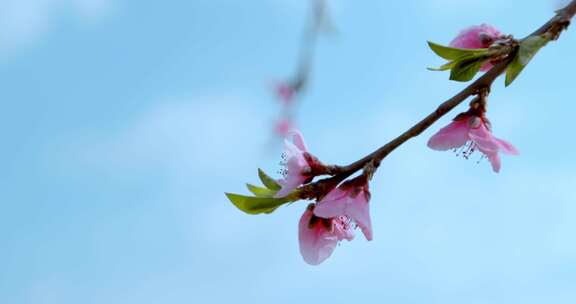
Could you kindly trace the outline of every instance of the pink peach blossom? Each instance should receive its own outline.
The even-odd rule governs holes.
[[[349,241],[354,238],[354,232],[350,224],[350,220],[343,216],[327,219],[316,217],[313,212],[314,208],[314,204],[310,204],[302,216],[299,223],[299,236],[300,252],[306,263],[313,265],[318,265],[330,257],[339,242],[345,239]]]
[[[461,31],[458,35],[450,44],[450,46],[458,48],[466,48],[470,49],[487,48],[496,40],[502,35],[499,30],[492,26],[487,24],[482,24],[478,26],[472,26]]]
[[[502,35],[499,30],[494,27],[486,24],[482,24],[478,26],[473,26],[466,29],[462,30],[459,34],[450,44],[450,46],[457,48],[477,49],[482,48],[488,48],[494,42],[499,39]],[[483,65],[481,69],[482,71],[486,71],[493,67],[494,65],[488,62]]]
[[[283,103],[287,105],[291,103],[293,100],[296,93],[295,86],[287,82],[281,82],[276,84],[275,88],[275,92],[277,96]]]
[[[282,118],[276,122],[274,129],[274,132],[278,135],[284,137],[288,136],[291,130],[294,128],[291,120],[287,118]]]
[[[518,150],[511,144],[501,139],[494,137],[490,130],[490,124],[486,118],[467,114],[458,116],[459,117],[430,138],[428,145],[431,149],[443,151],[464,147],[462,152],[465,158],[468,158],[475,150],[479,150],[490,162],[494,171],[499,172],[501,168],[501,164],[499,152],[511,155],[519,155]]]
[[[298,131],[293,130],[291,133],[292,137],[292,142],[285,140],[284,146],[283,161],[284,166],[283,173],[284,177],[278,181],[281,186],[281,188],[276,195],[278,198],[286,196],[301,185],[310,178],[309,174],[311,173],[311,167],[308,161],[309,157],[307,157],[309,154],[301,133]]]
[[[314,215],[324,218],[331,218],[339,216],[346,216],[356,223],[361,229],[366,239],[370,241],[373,238],[369,208],[370,193],[368,190],[368,185],[366,184],[359,186],[345,184],[332,190],[320,201],[314,211]]]

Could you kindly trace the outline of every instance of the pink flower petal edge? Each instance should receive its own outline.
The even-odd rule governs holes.
[[[469,116],[452,122],[432,136],[428,142],[428,147],[435,150],[444,151],[452,149],[457,149],[468,145],[466,150],[471,153],[475,150],[479,150],[490,161],[493,171],[498,173],[501,168],[501,160],[499,154],[500,152],[511,155],[519,155],[519,151],[510,143],[504,140],[494,137],[484,119],[476,116],[470,115]]]
[[[466,120],[461,120],[459,121],[454,121],[442,129],[430,138],[428,142],[428,146],[432,149],[437,150],[444,151],[457,148],[463,146],[466,142],[470,140],[468,135],[469,129],[468,124]]]
[[[349,223],[348,219],[344,217],[340,217],[328,219],[322,219],[315,216],[313,212],[314,205],[310,205],[306,210],[302,216],[299,223],[299,244],[300,252],[305,262],[311,265],[319,265],[330,257],[340,241],[345,239],[349,241],[354,238],[354,233]]]
[[[285,169],[284,173],[285,176],[277,182],[281,185],[281,190],[274,196],[278,198],[287,196],[294,190],[304,183],[308,178],[304,173],[310,170],[310,166],[304,155],[308,151],[301,133],[296,130],[294,130],[289,133],[292,138],[292,142],[285,140],[284,145]]]
[[[494,27],[490,25],[486,24],[481,24],[481,25],[469,27],[463,30],[451,41],[450,46],[457,48],[466,48],[471,49],[488,48],[496,40],[502,35],[500,31]]]
[[[274,127],[274,130],[276,134],[282,137],[284,137],[288,136],[293,129],[293,124],[291,120],[287,118],[284,118],[277,121]]]
[[[476,49],[483,48],[488,48],[496,40],[502,35],[500,31],[494,27],[490,25],[486,24],[482,24],[477,26],[472,26],[463,30],[454,38],[450,44],[450,46],[458,48]],[[486,71],[490,70],[493,66],[493,64],[487,61],[481,68],[482,71]]]
[[[324,218],[330,218],[340,216],[346,216],[356,223],[361,229],[366,239],[370,241],[373,237],[369,206],[369,201],[370,195],[368,191],[365,187],[352,187],[344,190],[340,187],[334,189],[320,201],[314,211],[314,215]]]
[[[291,103],[294,99],[294,97],[296,93],[296,91],[292,85],[286,82],[280,82],[275,85],[275,92],[278,97],[283,103],[287,105]]]

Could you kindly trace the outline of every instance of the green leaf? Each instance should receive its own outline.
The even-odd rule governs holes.
[[[250,184],[245,185],[247,186],[248,190],[252,193],[257,197],[274,197],[274,195],[278,192],[267,188],[263,188]]]
[[[542,36],[531,36],[521,41],[520,45],[519,54],[519,59],[522,64],[527,65],[536,53],[550,41],[548,39]]]
[[[445,64],[437,68],[432,68],[428,67],[427,69],[431,71],[444,71],[452,69],[457,62],[456,60]]]
[[[287,198],[276,198],[256,197],[252,197],[240,195],[236,194],[226,193],[226,195],[231,202],[239,209],[244,212],[250,214],[260,214],[264,213],[269,214],[282,205],[291,201]]]
[[[506,74],[505,85],[508,86],[514,81],[540,49],[547,44],[549,40],[542,36],[531,36],[521,41],[519,48],[513,60],[508,67]]]
[[[484,58],[480,57],[481,58],[476,57],[466,58],[467,59],[460,60],[453,66],[451,71],[450,80],[465,82],[470,80],[477,74],[485,60]]]
[[[281,185],[275,180],[266,174],[263,170],[259,169],[258,168],[258,173],[259,177],[264,185],[269,189],[274,191],[278,191],[281,189]]]
[[[441,45],[432,42],[428,42],[429,46],[435,53],[441,57],[451,61],[437,68],[428,68],[429,70],[436,71],[440,71],[451,70],[451,75],[449,79],[459,81],[469,81],[474,77],[481,67],[483,62],[486,61],[489,55],[489,49],[470,49],[454,48]]]
[[[450,60],[454,60],[459,59],[465,56],[476,55],[483,55],[489,50],[484,48],[480,49],[468,49],[456,48],[445,46],[428,41],[429,47],[439,56],[445,59]]]

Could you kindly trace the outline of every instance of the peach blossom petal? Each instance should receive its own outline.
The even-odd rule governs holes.
[[[348,192],[344,191],[339,188],[335,188],[326,195],[317,205],[314,211],[314,215],[324,218],[331,218],[346,215],[347,202]]]
[[[363,192],[354,198],[349,198],[350,203],[347,209],[346,215],[353,219],[358,225],[361,229],[367,240],[371,241],[373,238],[370,214],[369,209],[369,203],[367,199],[366,194]]]
[[[445,151],[463,146],[469,139],[468,133],[469,127],[468,128],[467,118],[462,120],[456,121],[451,122],[450,124],[443,128],[430,138],[428,142],[428,147],[435,150]]]
[[[316,225],[311,228],[309,224],[313,214],[312,210],[307,209],[302,216],[299,223],[299,236],[300,252],[305,262],[311,265],[318,265],[330,257],[337,245],[338,239],[336,235],[330,233],[326,228],[321,225]]]
[[[518,155],[520,154],[518,150],[510,143],[504,140],[496,138],[496,140],[498,143],[502,152],[511,155]]]
[[[487,157],[490,162],[494,172],[499,173],[501,168],[501,161],[500,157],[498,153],[492,153],[494,154],[487,155]]]
[[[470,129],[469,134],[470,139],[477,145],[478,149],[484,153],[497,153],[500,147],[496,139],[492,134],[485,126],[482,122],[479,127]]]
[[[482,24],[478,26],[472,26],[461,31],[454,39],[450,44],[450,46],[458,48],[478,49],[479,48],[488,48],[492,42],[498,38],[501,34],[499,30],[494,27],[486,24]]]
[[[318,203],[314,211],[314,214],[319,217],[326,218],[332,218],[340,216],[345,216],[353,220],[361,229],[367,240],[372,240],[372,230],[369,209],[368,194],[363,190],[355,197],[350,196],[355,189],[343,190],[337,187]]]

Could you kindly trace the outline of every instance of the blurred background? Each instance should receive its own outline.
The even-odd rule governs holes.
[[[478,162],[479,154],[468,160],[426,149],[427,138],[465,108],[465,104],[420,137],[407,143],[385,160],[372,185],[373,242],[366,242],[358,233],[356,241],[342,243],[330,259],[316,268],[305,264],[298,253],[297,222],[307,202],[295,203],[267,216],[247,216],[229,204],[223,192],[246,193],[244,182],[257,183],[256,167],[261,167],[272,173],[279,169],[281,146],[270,130],[279,108],[269,84],[293,72],[298,52],[302,27],[308,15],[308,0],[196,0],[190,1],[82,0],[0,0],[0,159],[0,304],[134,303],[310,303],[324,300],[334,303],[361,301],[371,303],[576,303],[576,180],[573,137],[576,34],[573,28],[543,50],[510,88],[505,89],[501,78],[493,89],[488,112],[496,135],[513,142],[523,153],[518,157],[503,157],[503,172],[494,175],[486,161]],[[347,164],[361,157],[402,132],[464,86],[447,80],[448,74],[425,70],[443,62],[427,49],[426,40],[447,44],[462,28],[486,22],[522,38],[549,19],[560,1],[476,0],[349,1],[330,0],[332,18],[339,32],[319,40],[313,78],[299,108],[298,123],[313,153],[327,163]]]

